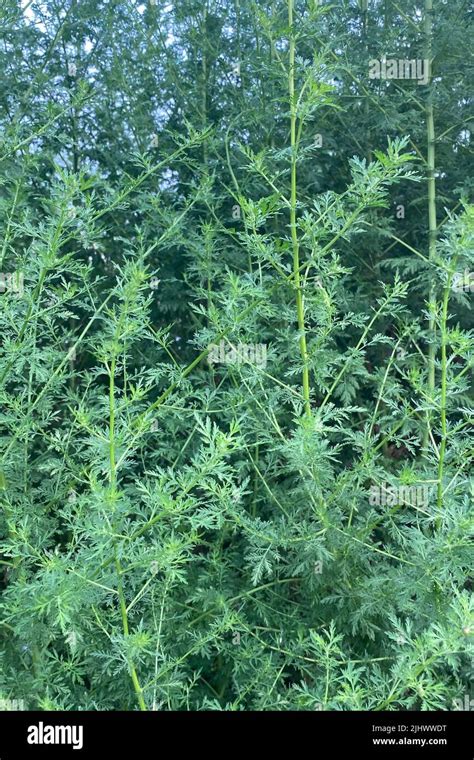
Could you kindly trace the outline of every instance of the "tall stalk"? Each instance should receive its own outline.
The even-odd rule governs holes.
[[[437,506],[440,510],[443,505],[443,487],[444,465],[448,433],[447,428],[447,417],[446,413],[447,393],[447,370],[448,366],[447,359],[447,326],[449,299],[453,274],[454,273],[450,272],[443,296],[443,300],[441,312],[441,322],[440,326],[441,332],[441,390],[440,411],[441,433],[440,447],[439,449],[437,495]],[[440,517],[438,514],[437,523],[438,528],[440,524]]]
[[[117,474],[115,443],[115,387],[116,355],[114,354],[108,371],[109,375],[109,483],[112,493],[112,499],[116,496]],[[119,601],[123,633],[126,640],[129,636],[129,625],[123,581],[123,569],[118,555],[117,544],[115,538],[113,543],[114,553],[114,562],[118,577],[117,592]],[[134,663],[130,656],[128,660],[130,672],[132,682],[139,706],[141,711],[147,711],[146,705]]]
[[[297,196],[297,123],[295,88],[295,37],[293,25],[294,5],[294,0],[288,0],[289,44],[289,63],[288,82],[290,111],[291,175],[290,212],[290,223],[293,258],[294,285],[296,292],[296,304],[299,338],[300,353],[303,365],[302,380],[305,414],[311,417],[309,371],[305,328],[304,301],[302,293],[300,277],[300,267],[299,244],[296,220]]]
[[[203,33],[202,54],[201,68],[202,82],[202,103],[201,101],[202,117],[201,122],[203,132],[206,130],[208,122],[208,79],[209,75],[208,64],[208,38],[207,33],[208,7],[208,3],[206,2],[203,9],[203,14],[202,29]],[[208,149],[207,140],[203,140],[203,163],[207,171],[208,163]]]
[[[362,19],[362,37],[364,44],[366,57],[369,58],[368,26],[368,0],[361,0],[360,4],[360,8]],[[372,159],[372,152],[370,148],[370,140],[369,123],[370,105],[368,92],[365,97],[365,101],[364,105],[366,129],[365,150],[366,158],[368,165]]]
[[[425,110],[427,138],[427,187],[428,209],[428,257],[430,262],[434,261],[436,250],[437,220],[436,203],[435,156],[435,140],[433,100],[431,85],[432,33],[432,17],[433,7],[432,0],[425,0],[424,11],[425,56],[429,62],[429,80],[428,84],[429,90]],[[436,293],[433,275],[430,272],[429,305],[429,335],[430,343],[428,349],[428,391],[431,398],[435,390],[436,328]],[[423,443],[425,450],[428,444],[431,426],[430,415],[428,410]]]

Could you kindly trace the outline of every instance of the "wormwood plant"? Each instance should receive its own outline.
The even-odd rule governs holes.
[[[473,268],[474,208],[465,198],[426,248],[409,243],[410,257],[384,258],[369,291],[357,275],[367,245],[382,245],[394,228],[388,216],[393,192],[422,184],[425,175],[408,136],[399,134],[360,154],[344,157],[343,177],[316,192],[306,179],[315,169],[318,146],[311,128],[341,110],[331,46],[305,53],[326,22],[327,8],[288,0],[262,15],[258,6],[239,7],[239,46],[250,47],[250,10],[259,20],[258,65],[268,48],[276,129],[268,139],[264,111],[260,142],[249,137],[236,117],[212,126],[215,104],[209,83],[217,68],[221,4],[207,3],[199,28],[200,73],[185,134],[171,129],[109,171],[80,160],[79,110],[94,93],[79,89],[65,108],[76,113],[73,159],[66,169],[57,155],[48,156],[39,200],[31,179],[43,154],[24,149],[38,140],[68,143],[59,129],[60,106],[29,133],[20,120],[4,138],[1,205],[3,270],[23,273],[24,292],[9,287],[1,295],[0,409],[2,538],[1,699],[23,700],[29,709],[168,710],[448,710],[470,691],[473,615],[469,576],[472,523],[472,333],[457,316],[471,308],[471,290],[459,287],[459,274]],[[415,319],[410,299],[420,277],[429,295]],[[256,362],[241,346],[266,345],[265,361]],[[218,363],[207,359],[219,345]]]

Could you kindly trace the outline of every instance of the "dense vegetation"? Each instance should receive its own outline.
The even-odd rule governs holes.
[[[3,0],[0,11],[0,185],[1,253],[0,444],[1,704],[22,699],[28,709],[157,710],[453,710],[470,696],[473,658],[472,539],[474,208],[472,201],[472,10],[466,0],[335,0],[331,3],[314,0],[149,0]]]

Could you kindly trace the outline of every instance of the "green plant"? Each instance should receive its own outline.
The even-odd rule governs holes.
[[[44,710],[450,710],[471,687],[473,616],[470,573],[472,537],[472,368],[471,289],[459,286],[460,273],[473,271],[474,210],[462,172],[468,149],[446,120],[465,128],[462,88],[451,71],[425,102],[416,83],[370,82],[367,61],[385,43],[397,51],[456,46],[465,15],[460,2],[441,7],[431,27],[406,4],[321,4],[296,0],[271,4],[185,0],[182,6],[92,3],[72,4],[65,14],[49,0],[29,19],[13,2],[5,3],[1,24],[17,50],[21,42],[34,64],[30,73],[0,52],[14,103],[0,92],[2,273],[23,276],[1,280],[0,330],[1,673],[0,698]],[[427,178],[431,213],[434,208],[434,170],[450,163],[451,175],[437,179],[437,191],[448,209],[445,219],[425,221]],[[402,233],[390,209],[400,197],[411,212]],[[419,145],[428,136],[428,178]],[[435,168],[432,121],[438,124]]]

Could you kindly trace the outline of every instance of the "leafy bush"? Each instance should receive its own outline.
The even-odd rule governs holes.
[[[199,9],[199,26],[160,5],[125,4],[112,20],[88,2],[56,19],[54,2],[41,3],[44,32],[10,2],[5,4],[2,23],[17,51],[22,41],[39,59],[25,98],[17,73],[6,67],[19,96],[2,142],[2,265],[0,378],[2,614],[1,699],[23,699],[30,710],[82,710],[448,710],[469,691],[472,674],[473,607],[469,574],[472,554],[472,347],[470,273],[474,265],[474,209],[457,173],[441,202],[448,207],[446,220],[423,230],[426,208],[433,210],[434,165],[427,173],[401,115],[354,154],[349,139],[338,146],[319,155],[315,122],[333,125],[352,108],[330,44],[341,20],[324,5],[289,2],[270,13],[250,3],[232,6],[231,28],[226,30],[219,2]],[[154,103],[154,118],[165,122],[153,137],[136,92],[151,92],[150,50],[164,70],[162,99]],[[396,228],[390,208],[403,192],[416,210],[404,236]],[[238,69],[225,37],[237,31],[243,70]],[[125,28],[122,82],[113,29]],[[94,39],[105,67],[99,73],[84,51]],[[117,115],[103,106],[121,80],[125,101],[117,97]],[[218,96],[211,86],[228,67],[233,77]],[[239,119],[241,80],[254,99]],[[195,52],[201,68],[195,82],[187,49]],[[451,84],[448,108],[454,111],[458,90]],[[172,36],[167,46],[161,39],[159,19]],[[257,28],[264,39],[254,51],[251,44]],[[321,44],[308,60],[308,48],[317,36]],[[392,108],[390,88],[377,96]],[[364,25],[363,48],[375,44]],[[125,52],[136,44],[135,66]],[[44,61],[38,51],[51,38]],[[182,87],[190,103],[182,111]],[[440,36],[452,7],[440,21]],[[343,13],[357,13],[343,1]],[[262,83],[273,97],[262,97]]]

